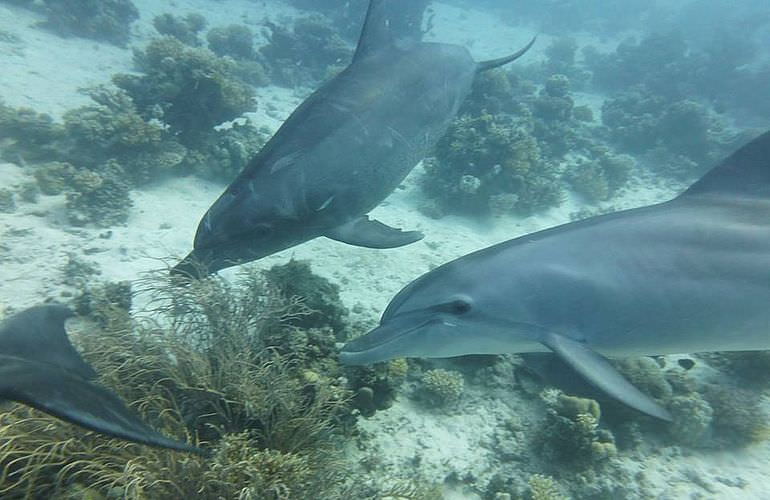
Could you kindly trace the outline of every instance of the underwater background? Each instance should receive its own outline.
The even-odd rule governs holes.
[[[401,248],[375,251],[320,238],[179,288],[165,271],[189,250],[200,217],[297,105],[350,62],[368,2],[323,0],[0,0],[0,318],[47,300],[70,305],[80,315],[67,326],[76,345],[109,386],[163,433],[211,448],[211,457],[190,456],[98,436],[18,404],[0,405],[0,498],[485,499],[770,498],[770,356],[767,352],[690,354],[614,361],[624,376],[673,412],[673,423],[660,422],[614,403],[575,396],[540,379],[520,356],[470,356],[448,360],[401,359],[368,367],[342,367],[337,360],[340,344],[373,328],[391,298],[411,280],[449,260],[500,241],[573,220],[671,199],[733,150],[770,127],[770,8],[761,0],[433,1],[424,20],[425,40],[465,45],[477,61],[507,55],[538,35],[534,48],[513,64],[483,75],[434,150],[371,215],[389,225],[425,232],[425,239]]]

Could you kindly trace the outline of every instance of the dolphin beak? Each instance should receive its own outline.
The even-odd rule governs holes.
[[[340,362],[347,365],[360,365],[376,363],[400,357],[410,356],[415,343],[413,334],[435,321],[430,319],[419,321],[414,314],[407,313],[399,317],[390,318],[386,323],[382,324],[368,333],[349,342],[342,349],[339,356]]]

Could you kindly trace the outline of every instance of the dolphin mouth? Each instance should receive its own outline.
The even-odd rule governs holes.
[[[409,335],[423,328],[440,320],[430,319],[413,323],[413,315],[406,316],[379,326],[367,333],[345,344],[339,355],[340,362],[347,365],[361,365],[375,363],[409,355],[409,343],[404,341]],[[408,322],[411,326],[404,324]]]

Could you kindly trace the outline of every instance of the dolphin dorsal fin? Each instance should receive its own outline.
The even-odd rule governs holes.
[[[682,193],[678,199],[685,199],[689,197],[712,194],[733,194],[745,197],[770,198],[770,130],[746,144],[720,163]]]
[[[370,0],[364,24],[353,59],[353,63],[365,58],[373,53],[386,47],[395,46],[406,49],[422,40],[422,20],[423,14],[430,0]]]
[[[32,307],[8,318],[0,326],[0,355],[11,356],[30,361],[53,365],[76,375],[84,379],[93,379],[97,375],[91,366],[86,363],[70,342],[64,327],[65,320],[75,315],[65,306],[52,304]]]

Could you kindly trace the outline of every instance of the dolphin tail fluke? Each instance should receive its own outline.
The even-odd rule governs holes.
[[[329,238],[353,245],[369,248],[383,249],[400,247],[417,241],[425,237],[420,231],[406,231],[388,226],[378,221],[369,219],[368,216],[363,216],[327,232],[323,235]]]
[[[89,381],[98,374],[82,359],[70,342],[64,328],[65,320],[74,315],[69,309],[60,305],[46,305],[31,308],[8,318],[0,327],[0,400],[16,401],[87,429],[134,442],[182,451],[200,453],[204,451],[186,443],[167,438],[144,423],[138,414],[124,404],[118,396],[107,389]]]
[[[534,44],[538,36],[534,36],[528,44],[518,51],[511,55],[500,58],[477,63],[477,73],[483,72],[492,69],[496,68],[509,63],[523,56]]]
[[[672,420],[671,414],[649,396],[644,394],[625,378],[610,364],[608,360],[582,343],[557,334],[549,333],[542,339],[542,343],[554,352],[565,362],[597,388],[617,400],[643,413],[668,421]]]

